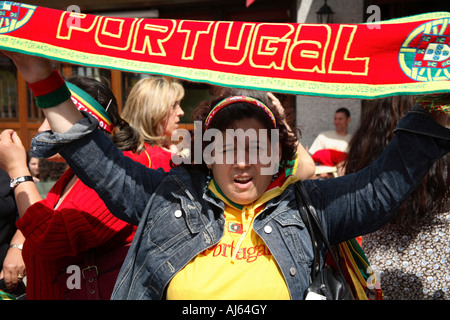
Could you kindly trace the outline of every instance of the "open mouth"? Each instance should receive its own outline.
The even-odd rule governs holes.
[[[233,182],[239,186],[244,187],[248,185],[253,179],[251,176],[238,176],[240,177],[235,177],[233,181],[235,181]]]

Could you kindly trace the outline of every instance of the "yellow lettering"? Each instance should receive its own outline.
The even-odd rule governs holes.
[[[129,19],[113,18],[101,17],[98,23],[95,35],[95,40],[98,46],[108,48],[119,50],[128,50],[130,46],[132,38],[134,28],[138,20],[139,19]]]
[[[354,35],[357,29],[357,26],[347,25],[340,25],[338,33],[331,57],[328,72],[331,74],[340,74],[363,75],[368,75],[368,66],[370,58],[368,57],[350,57],[350,53],[351,47],[353,41]]]
[[[177,32],[186,33],[186,38],[182,53],[182,60],[193,60],[197,45],[199,40],[199,36],[202,34],[208,34],[213,23],[214,22],[192,21],[181,21],[178,27]]]
[[[293,25],[287,24],[268,24],[262,23],[257,25],[250,52],[250,65],[257,68],[271,69],[271,68],[280,70],[284,69],[289,46],[292,41],[288,38],[294,31]]]
[[[235,25],[239,26],[239,24],[232,22],[217,22],[214,30],[211,48],[211,57],[214,62],[218,64],[233,65],[237,66],[242,64],[247,57],[252,33],[254,28],[253,24],[242,23],[238,29]]]
[[[143,18],[138,23],[135,31],[134,40],[131,52],[141,53],[145,53],[147,50],[150,55],[161,56],[165,56],[167,55],[163,45],[166,42],[171,38],[175,30],[176,26],[176,20],[158,20],[158,24],[152,24],[147,21],[152,21],[147,19],[146,19],[142,26]]]
[[[61,16],[58,26],[56,37],[59,39],[70,40],[72,36],[72,31],[77,31],[86,33],[91,32],[100,16],[88,15],[74,12],[68,13],[70,12],[64,12]],[[68,22],[68,18],[76,19],[78,23],[74,24]]]
[[[288,64],[289,68],[294,71],[326,73],[325,63],[326,53],[329,45],[331,34],[331,28],[327,25],[309,25],[305,24],[299,26],[297,30],[294,42],[290,49]]]

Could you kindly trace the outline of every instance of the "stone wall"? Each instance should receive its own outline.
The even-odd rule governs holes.
[[[361,104],[361,100],[355,99],[342,99],[324,98],[305,96],[296,96],[296,116],[297,126],[302,130],[302,137],[301,141],[304,146],[310,146],[317,135],[322,131],[334,129],[333,120],[334,114],[337,109],[341,107],[347,107],[350,111],[352,115],[352,120],[349,131],[353,132],[357,126],[359,121]],[[335,13],[333,19],[333,23],[361,23],[363,19],[363,0],[328,0],[328,4]],[[298,21],[308,23],[317,23],[316,17],[316,13],[323,4],[325,0],[302,0],[308,2],[312,2],[306,17],[306,21]],[[298,0],[298,7],[301,8],[301,0]],[[303,15],[298,14],[299,18]]]

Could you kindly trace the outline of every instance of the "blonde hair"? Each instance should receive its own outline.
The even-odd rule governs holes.
[[[181,100],[184,96],[184,89],[182,85],[175,80],[170,80],[160,76],[152,76],[140,80],[134,85],[127,99],[121,116],[139,131],[144,141],[154,145],[161,145],[165,139],[164,135],[164,128],[166,124],[167,118],[176,102]]]

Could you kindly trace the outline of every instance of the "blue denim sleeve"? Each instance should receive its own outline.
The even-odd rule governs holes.
[[[319,181],[311,180],[305,182],[308,191],[327,232],[330,242],[335,244],[351,238],[373,232],[380,228],[391,219],[401,204],[421,181],[436,160],[442,157],[450,151],[450,130],[435,123],[426,112],[419,108],[415,108],[398,123],[395,136],[378,159],[360,172],[333,179]]]
[[[123,155],[122,151],[118,149],[110,139],[98,129],[96,120],[85,113],[86,118],[83,119],[66,132],[61,134],[54,134],[50,131],[44,132],[35,136],[32,141],[32,153],[38,157],[48,157],[56,153],[60,153],[64,157],[71,168],[75,173],[86,185],[95,190],[111,212],[119,218],[130,223],[137,225],[151,195],[167,174],[163,171],[150,169]]]

